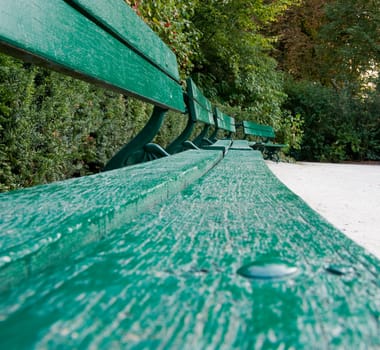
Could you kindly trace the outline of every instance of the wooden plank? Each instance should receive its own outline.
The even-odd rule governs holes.
[[[191,79],[187,79],[187,91],[189,99],[189,111],[193,120],[196,121],[201,121],[209,125],[215,125],[212,108],[210,101],[206,98],[200,90]]]
[[[222,140],[218,140],[212,144],[210,145],[205,145],[201,146],[202,149],[211,150],[219,150],[223,151],[223,154],[226,154],[231,146],[232,142],[233,141],[228,139],[224,139]]]
[[[110,0],[106,1],[100,0],[66,0],[82,11],[88,16],[107,28],[114,34],[142,55],[152,61],[175,80],[180,81],[176,57],[175,55],[157,35],[145,23],[130,7],[126,5],[124,1],[116,0]]]
[[[226,130],[231,132],[234,133],[236,132],[235,122],[234,118],[231,117],[225,114],[223,114],[224,118],[225,128]]]
[[[0,336],[2,349],[30,348],[89,348],[98,349],[121,348],[268,349],[380,349],[379,325],[380,305],[380,261],[354,243],[324,220],[288,189],[268,170],[259,153],[230,150],[222,161],[202,178],[158,207],[139,215],[113,231],[97,245],[30,280],[22,282],[17,290],[3,295],[0,301],[1,319]],[[270,280],[250,280],[236,273],[241,267],[256,261],[280,261],[296,265],[298,273],[287,278]],[[342,274],[329,272],[328,266],[347,266],[347,272]]]
[[[31,275],[36,274],[48,266],[80,249],[84,249],[90,242],[99,241],[121,225],[132,220],[135,216],[157,204],[161,203],[200,177],[222,159],[222,152],[214,151],[198,151],[192,150],[150,162],[103,173],[2,194],[0,196],[0,278],[1,282],[0,290],[6,289]]]
[[[205,108],[194,100],[189,102],[190,112],[191,116],[194,121],[200,121],[204,123],[209,125],[213,125],[215,124],[211,110],[211,105],[208,101],[204,101],[207,106],[208,103],[209,107],[210,108]]]
[[[250,151],[253,149],[250,146],[249,142],[246,140],[233,140],[233,143],[231,147],[231,150],[245,150]]]
[[[187,79],[187,91],[190,99],[194,100],[205,109],[210,109],[211,105],[209,100],[204,96],[202,92],[191,79]]]
[[[220,129],[221,129],[234,133],[236,132],[235,122],[234,118],[233,118],[222,112],[217,108],[215,106],[214,111],[216,118],[217,127]]]
[[[41,64],[80,78],[139,98],[162,107],[176,110],[181,112],[185,112],[181,86],[175,81],[117,39],[88,19],[67,3],[61,0],[18,0],[3,0],[0,9],[0,50],[7,52],[27,60]]]
[[[249,121],[244,121],[243,124],[244,128],[244,132],[248,135],[259,136],[257,137],[274,138],[275,136],[274,130],[271,126],[265,125],[257,124],[253,122]]]

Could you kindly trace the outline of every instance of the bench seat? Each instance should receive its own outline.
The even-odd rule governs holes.
[[[205,175],[163,203],[115,227],[103,240],[70,257],[67,261],[21,283],[18,289],[3,294],[0,300],[1,320],[0,335],[4,349],[19,348],[141,348],[230,349],[234,348],[359,349],[380,347],[379,326],[380,318],[380,262],[333,227],[286,187],[269,171],[259,151],[230,150],[224,159]],[[290,277],[281,279],[248,279],[237,273],[242,266],[259,261],[282,261],[298,269]]]
[[[223,140],[218,140],[212,144],[210,145],[206,145],[202,146],[202,149],[207,149],[222,150],[224,154],[226,153],[231,146],[232,144],[232,140],[228,139],[221,139]]]
[[[234,140],[232,145],[231,148],[231,149],[238,150],[252,150],[251,146],[250,148],[250,143],[246,140]]]
[[[60,259],[85,246],[89,243],[103,238],[120,225],[130,220],[138,214],[167,199],[207,172],[222,158],[222,152],[217,150],[203,151],[190,150],[173,156],[138,165],[98,174],[7,193],[0,195],[1,228],[0,237],[0,290],[6,289]]]

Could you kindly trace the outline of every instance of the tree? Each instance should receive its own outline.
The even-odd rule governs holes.
[[[196,9],[192,21],[202,35],[199,45],[201,50],[198,61],[196,61],[193,73],[200,85],[206,87],[206,91],[211,92],[212,97],[217,97],[223,102],[233,106],[238,106],[243,110],[249,110],[252,119],[261,120],[265,119],[275,125],[281,114],[280,106],[285,96],[282,91],[282,74],[276,71],[276,61],[269,56],[272,46],[272,38],[264,35],[261,31],[268,24],[272,22],[289,6],[297,1],[245,1],[241,0],[229,1],[203,0]]]
[[[376,0],[337,0],[326,5],[326,22],[321,29],[320,34],[321,43],[320,46],[320,55],[321,59],[324,63],[321,72],[322,77],[326,80],[330,80],[334,82],[337,87],[352,85],[357,89],[361,88],[367,83],[368,73],[379,69],[380,59],[380,3]]]
[[[198,2],[197,0],[158,0],[154,1],[150,0],[125,0],[135,11],[138,15],[142,17],[145,21],[163,40],[173,51],[176,55],[180,69],[180,74],[182,78],[188,77],[191,73],[193,68],[193,61],[196,60],[199,53],[199,40],[201,33],[196,29],[191,20]]]
[[[289,9],[276,25],[272,26],[273,34],[279,36],[274,57],[279,60],[280,67],[298,80],[303,79],[320,82],[325,85],[338,89],[345,88],[350,88],[354,93],[358,93],[367,84],[368,80],[376,76],[370,73],[378,70],[380,61],[380,3],[376,1],[354,0],[304,0],[301,6],[294,6]]]
[[[320,80],[320,65],[322,64],[318,56],[319,32],[325,20],[325,6],[329,0],[305,0],[300,4],[296,4],[292,6],[280,17],[278,21],[268,28],[271,32],[277,38],[273,55],[278,61],[280,69],[288,73],[294,78],[298,80],[303,79],[318,81]]]

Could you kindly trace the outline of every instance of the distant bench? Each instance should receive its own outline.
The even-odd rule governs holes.
[[[212,106],[211,102],[206,98],[202,92],[191,79],[187,79],[187,86],[186,96],[189,116],[187,125],[183,132],[166,148],[169,153],[174,153],[188,149],[211,148],[217,149],[221,148],[224,149],[232,144],[232,136],[236,131],[234,118],[223,113],[217,108]],[[195,135],[191,141],[190,138],[195,129],[195,125],[202,123],[203,127],[198,135]],[[220,137],[225,140],[217,138]]]
[[[274,160],[279,161],[279,151],[283,148],[287,146],[286,144],[281,144],[273,142],[275,138],[275,133],[273,127],[266,125],[258,124],[251,121],[243,121],[243,127],[244,133],[246,137],[251,136],[255,137],[256,141],[250,143],[251,147],[262,152],[265,159],[270,159]]]

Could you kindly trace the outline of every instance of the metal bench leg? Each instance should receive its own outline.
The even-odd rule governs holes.
[[[210,128],[210,125],[205,125],[200,133],[193,141],[193,143],[199,147],[205,144],[212,144],[212,142],[209,142],[207,138],[208,133]]]
[[[106,165],[103,171],[106,171],[123,167],[129,165],[140,163],[149,160],[151,157],[146,153],[153,149],[151,145],[146,148],[146,145],[150,143],[157,134],[163,122],[167,110],[159,107],[155,106],[152,115],[147,123],[141,131],[127,144],[122,147],[111,159]],[[156,152],[152,159],[160,157],[160,152]]]
[[[184,142],[188,140],[191,135],[194,128],[196,122],[189,116],[188,115],[188,120],[187,124],[185,128],[179,136],[172,142],[170,144],[166,149],[167,152],[171,154],[177,153],[182,151],[185,149],[184,144]]]

